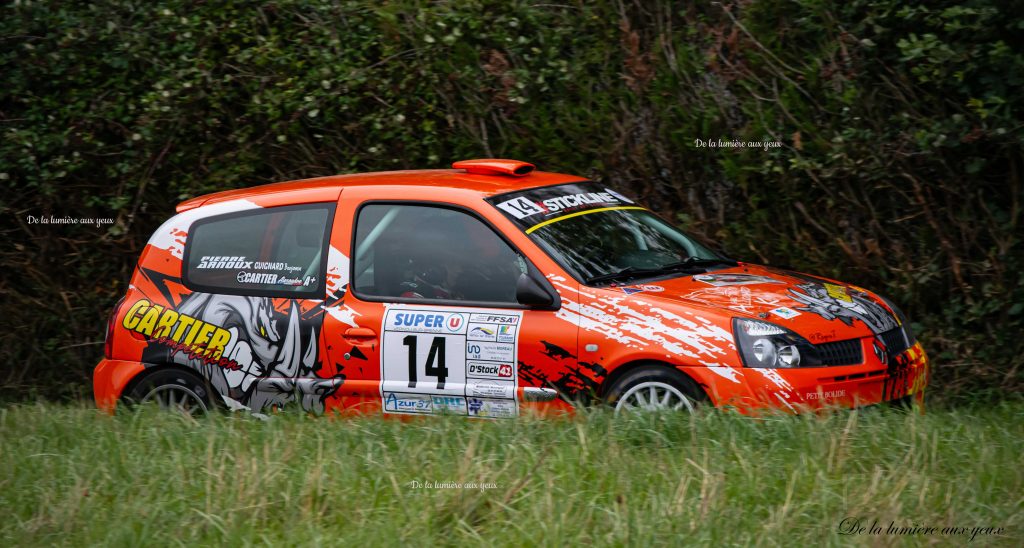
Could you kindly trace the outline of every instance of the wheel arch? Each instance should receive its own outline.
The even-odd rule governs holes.
[[[692,381],[697,388],[701,391],[707,402],[714,404],[715,400],[711,397],[706,384],[700,379],[691,374],[689,370],[694,368],[674,364],[664,361],[653,359],[638,359],[621,364],[609,373],[602,382],[599,388],[598,396],[603,399],[607,394],[610,387],[614,386],[616,382],[629,373],[641,367],[649,366],[662,367],[668,368],[677,371]]]
[[[174,370],[190,374],[201,380],[210,395],[210,399],[214,405],[223,404],[222,395],[213,385],[209,379],[193,368],[181,364],[171,363],[163,363],[159,364],[143,364],[145,367],[132,377],[125,385],[118,398],[119,402],[124,402],[125,396],[129,394],[142,382],[148,377],[161,371]]]

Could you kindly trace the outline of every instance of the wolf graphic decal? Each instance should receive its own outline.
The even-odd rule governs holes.
[[[790,297],[806,306],[796,308],[800,310],[815,313],[829,320],[837,319],[848,325],[852,325],[854,320],[860,320],[870,328],[874,334],[878,334],[897,327],[897,322],[886,309],[867,297],[864,293],[844,287],[831,284],[822,284],[811,282],[798,284],[797,289],[789,289]]]
[[[255,412],[274,406],[280,406],[296,400],[304,410],[319,413],[324,411],[324,401],[340,387],[344,380],[343,374],[330,378],[320,378],[314,374],[320,367],[317,354],[317,320],[303,318],[298,302],[290,299],[278,299],[283,309],[275,308],[275,298],[253,297],[199,293],[191,293],[177,308],[177,312],[226,329],[231,335],[222,355],[235,363],[237,368],[225,368],[216,363],[192,357],[181,351],[166,357],[167,350],[159,345],[151,346],[148,352],[162,353],[163,359],[152,355],[151,360],[181,364],[197,370],[225,400],[231,408],[239,408],[239,404]]]

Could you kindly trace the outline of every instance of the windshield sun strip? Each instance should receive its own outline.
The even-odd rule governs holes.
[[[525,234],[530,234],[539,229],[550,224],[570,218],[593,213],[616,210],[644,210],[647,208],[636,206],[617,206],[615,207],[609,207],[586,210],[573,213],[559,217],[543,221],[527,229]]]

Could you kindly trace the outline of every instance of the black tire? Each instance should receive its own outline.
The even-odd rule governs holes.
[[[197,374],[187,370],[173,367],[157,369],[143,373],[142,377],[135,381],[121,398],[129,409],[154,400],[162,409],[177,408],[191,415],[204,415],[217,408],[216,395],[209,383]]]
[[[637,407],[633,405],[639,397],[649,398],[653,394],[657,395],[657,399],[665,399],[665,394],[669,394],[669,399],[663,408],[691,411],[709,402],[707,396],[691,378],[669,365],[644,365],[631,370],[618,379],[605,391],[604,401],[618,411]],[[689,405],[684,402],[680,405],[675,404],[677,395],[664,388],[664,385],[674,388],[678,395],[685,397]]]

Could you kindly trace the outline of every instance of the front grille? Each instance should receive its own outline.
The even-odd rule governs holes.
[[[895,356],[903,352],[909,348],[902,327],[898,327],[877,335],[885,345],[887,351],[890,356]]]
[[[815,345],[822,360],[822,365],[851,365],[863,363],[863,356],[862,347],[860,339],[851,339],[847,340],[830,342]]]

